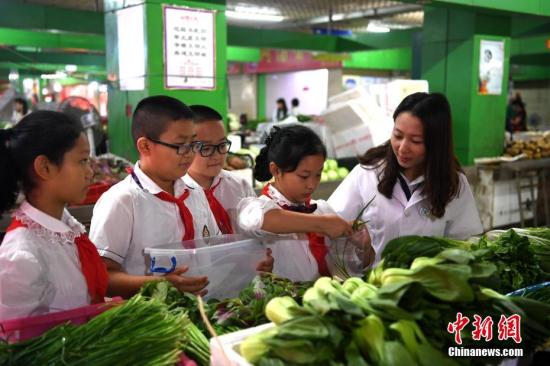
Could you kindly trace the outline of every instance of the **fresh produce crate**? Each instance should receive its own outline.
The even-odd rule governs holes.
[[[209,281],[207,298],[223,299],[237,296],[239,292],[249,284],[257,273],[256,268],[258,264],[266,256],[266,249],[258,239],[247,239],[239,235],[225,235],[223,236],[187,241],[164,245],[157,247],[144,249],[149,272],[154,275],[163,275],[172,271],[178,266],[189,266],[186,276],[208,276]]]
[[[253,366],[248,362],[240,355],[239,348],[241,342],[248,337],[261,332],[274,326],[273,322],[263,325],[231,333],[215,338],[210,338],[211,360],[211,366],[227,366],[229,361],[234,366]]]
[[[50,329],[60,324],[68,322],[79,325],[85,323],[94,317],[109,309],[111,305],[122,302],[122,298],[118,297],[107,303],[95,304],[78,308],[35,316],[15,319],[0,322],[0,338],[12,343],[14,343],[38,336]]]

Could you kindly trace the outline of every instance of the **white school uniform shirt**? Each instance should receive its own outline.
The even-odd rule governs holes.
[[[56,311],[67,310],[91,304],[86,281],[82,272],[77,248],[73,240],[86,231],[83,226],[65,210],[61,221],[37,209],[24,200],[13,216],[26,225],[7,232],[0,247],[0,320],[38,315]]]
[[[422,193],[423,175],[411,182],[404,177],[412,195],[409,202],[398,180],[394,187],[392,197],[388,199],[378,191],[377,186],[379,181],[376,170],[358,164],[344,180],[327,201],[335,211],[346,220],[355,220],[359,213],[374,196],[373,201],[361,216],[361,220],[365,221],[372,240],[372,245],[376,253],[375,263],[380,261],[381,254],[386,244],[391,240],[398,237],[410,235],[435,236],[464,240],[472,236],[483,232],[481,222],[469,184],[464,174],[459,173],[459,194],[447,204],[443,218],[434,218],[430,213],[427,199]]]
[[[132,275],[148,275],[146,260],[144,254],[144,249],[158,247],[169,244],[181,242],[185,232],[177,204],[159,199],[155,195],[163,190],[140,169],[138,161],[134,168],[134,173],[142,186],[141,188],[130,174],[123,180],[112,187],[102,195],[94,207],[90,230],[90,238],[98,249],[100,256],[110,259],[120,264],[125,272]],[[184,202],[193,215],[193,225],[196,239],[220,234],[213,216],[208,207],[204,205],[198,193],[203,194],[187,186],[182,179],[178,179],[174,185],[175,197],[180,197],[188,188],[191,193]]]
[[[281,277],[287,278],[293,281],[311,281],[316,279],[320,276],[317,263],[309,248],[309,241],[306,233],[294,234],[274,234],[261,229],[265,215],[269,210],[280,209],[282,205],[292,206],[297,205],[288,200],[274,187],[270,184],[269,189],[270,198],[264,195],[256,198],[245,198],[238,204],[238,224],[243,232],[259,237],[266,246],[271,248],[274,261],[273,273]],[[335,214],[334,210],[324,200],[310,201],[318,205],[314,215]],[[325,241],[328,246],[327,237]]]
[[[217,186],[214,191],[214,196],[224,208],[229,215],[234,233],[239,233],[240,231],[237,222],[237,206],[242,199],[248,197],[257,197],[250,183],[245,179],[229,171],[222,170],[218,176],[213,179],[212,187]],[[209,207],[208,201],[202,187],[188,174],[184,176],[184,182],[190,187],[194,188],[197,192],[199,197],[203,200],[203,204]]]

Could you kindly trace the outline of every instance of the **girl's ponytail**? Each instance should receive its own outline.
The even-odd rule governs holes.
[[[12,208],[15,204],[18,192],[18,179],[15,165],[11,154],[12,138],[14,132],[12,128],[8,129],[0,129],[0,171],[2,172],[2,176],[0,179],[0,214]]]
[[[254,174],[255,179],[261,182],[269,181],[273,177],[269,169],[268,151],[269,147],[265,145],[261,150],[259,154],[255,159]]]

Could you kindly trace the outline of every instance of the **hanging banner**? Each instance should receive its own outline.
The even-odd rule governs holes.
[[[502,95],[504,58],[504,41],[493,41],[481,40],[480,47],[479,74],[478,93],[484,95]]]
[[[341,68],[342,64],[341,60],[331,60],[327,61],[322,59],[323,55],[318,55],[312,52],[288,50],[281,50],[263,49],[261,52],[261,58],[259,62],[255,63],[246,63],[244,67],[244,73],[272,73],[320,69]],[[320,59],[316,59],[317,56],[321,56]]]
[[[169,6],[163,6],[164,34],[164,84],[166,89],[201,89],[212,90],[216,88],[215,52],[215,11],[211,10]]]

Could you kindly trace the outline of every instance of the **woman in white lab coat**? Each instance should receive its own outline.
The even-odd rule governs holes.
[[[373,201],[362,214],[361,219],[366,222],[376,254],[375,263],[379,261],[382,252],[388,241],[401,236],[414,235],[438,236],[459,239],[464,239],[482,232],[481,222],[470,187],[453,152],[453,145],[450,106],[445,96],[437,93],[415,93],[405,98],[396,109],[393,116],[395,124],[390,140],[380,146],[370,149],[360,159],[360,164],[356,166],[330,197],[328,202],[336,212],[346,220],[354,220],[369,201]]]

